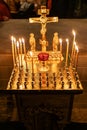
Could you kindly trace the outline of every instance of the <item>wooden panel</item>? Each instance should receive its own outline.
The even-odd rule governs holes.
[[[7,121],[8,120],[9,121],[17,119],[15,117],[18,116],[16,115],[17,113],[16,113],[16,110],[14,114],[14,110],[16,109],[16,104],[15,104],[15,100],[13,95],[9,95],[8,93],[7,95],[0,95],[0,120],[2,122],[2,121]],[[15,115],[14,115],[15,114]]]
[[[62,125],[66,123],[67,121],[68,123],[68,117],[70,113],[69,114],[70,104],[71,106],[70,101],[70,95],[46,95],[40,94],[42,95],[18,95],[17,97],[18,107],[18,111],[20,116],[20,120],[22,120],[25,124],[28,129],[35,130],[33,129],[37,130],[41,130],[42,128],[46,129],[47,127],[47,123],[49,128],[48,129],[51,128],[55,120],[55,124],[58,123],[58,125],[62,124]]]

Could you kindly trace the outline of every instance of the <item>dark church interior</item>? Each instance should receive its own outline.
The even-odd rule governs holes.
[[[65,0],[58,0],[60,1],[56,0],[51,0],[51,6],[49,6],[50,10],[50,12],[49,16],[58,16],[60,18],[87,18],[87,1],[85,0],[76,0],[68,1],[70,0],[63,1]],[[36,9],[34,5],[35,4],[31,4],[28,9],[25,10],[27,11],[20,11],[20,7],[19,5],[19,10],[17,14],[16,15],[12,13],[12,18],[23,18],[36,17],[38,16],[37,9],[38,9],[40,5],[37,5]],[[48,6],[47,3],[49,3],[45,0],[42,0],[40,4]]]
[[[18,130],[16,129],[25,130],[74,130],[72,129],[81,130],[87,130],[87,71],[87,14],[87,0],[29,0],[0,0],[0,130],[4,129],[9,130]],[[14,52],[12,52],[13,46],[11,44],[11,36],[13,35],[17,38],[24,37],[26,45],[26,52],[31,52],[30,49],[32,50],[31,46],[29,43],[29,34],[34,33],[36,42],[38,44],[35,51],[38,50],[36,54],[40,51],[41,47],[41,44],[39,44],[41,36],[42,34],[42,41],[48,40],[47,47],[45,44],[45,49],[42,45],[42,52],[44,50],[48,52],[53,49],[51,45],[54,32],[58,32],[58,36],[64,39],[68,37],[70,39],[68,47],[68,42],[62,40],[64,47],[62,45],[62,51],[64,58],[66,58],[69,50],[64,50],[70,46],[70,52],[74,49],[73,55],[72,59],[70,59],[68,54],[68,59],[69,63],[65,59],[62,64],[58,64],[59,70],[58,74],[60,74],[62,85],[62,89],[54,89],[50,90],[50,83],[48,83],[49,79],[51,80],[51,76],[47,77],[52,72],[48,71],[45,73],[43,70],[42,76],[46,74],[46,85],[47,89],[42,91],[41,87],[42,83],[42,78],[39,84],[39,90],[35,89],[34,86],[36,81],[34,77],[32,78],[33,82],[31,82],[32,86],[32,89],[26,89],[26,78],[22,80],[25,80],[25,89],[18,88],[14,89],[15,85],[12,86],[12,84],[16,78],[11,79],[12,74],[14,76],[16,72],[16,68],[13,72],[14,62],[14,58],[18,53],[18,59],[17,63],[18,65],[22,64],[23,56],[22,58],[21,41],[20,43],[20,47],[19,51],[14,48]],[[74,62],[76,66],[76,71],[75,75],[76,79],[75,83],[78,83],[77,81],[80,80],[81,84],[81,89],[78,84],[75,90],[72,87],[72,81],[68,78],[70,88],[64,90],[63,77],[60,73],[60,68],[64,63],[70,64]],[[38,19],[42,14],[45,18],[54,17],[58,18],[57,22],[53,19],[55,21],[47,22],[46,20],[46,28],[43,28],[42,29],[46,29],[46,38],[43,30],[40,30],[42,25],[44,27],[44,22],[36,20],[36,22],[29,23],[29,18],[34,19],[32,18]],[[76,34],[74,34],[74,38],[76,38],[75,44],[76,42],[79,48],[79,53],[75,53],[75,49],[76,48],[72,49],[73,45],[72,44],[75,39],[73,41],[72,33],[72,29],[76,29]],[[35,67],[36,63],[32,57],[31,53],[31,62],[32,66],[27,72],[27,68],[25,77],[32,76],[27,74],[28,72],[32,74],[33,74],[33,66]],[[43,15],[43,8],[39,15],[38,13],[38,9],[41,9],[41,6],[45,6],[48,10],[45,10],[46,15]],[[45,62],[40,61],[37,67],[40,71],[39,64],[45,66]],[[56,77],[54,73],[53,81],[55,87],[57,83],[55,81]],[[25,63],[27,67],[27,61],[25,56]],[[19,82],[21,75],[19,73],[19,79],[17,83]],[[67,77],[70,78],[68,71],[67,73]],[[50,68],[53,66],[49,64]],[[24,45],[22,49],[25,49]],[[64,68],[67,70],[68,67]],[[23,52],[25,55],[25,50]],[[54,55],[51,51],[50,53]],[[53,72],[56,73],[54,69]],[[67,43],[67,46],[64,44]],[[29,83],[32,80],[30,79]],[[49,13],[47,12],[49,9]],[[54,48],[54,52],[56,53]],[[74,71],[75,67],[73,70]],[[64,73],[65,75],[65,70]],[[31,72],[32,69],[32,73]],[[10,85],[9,84],[10,81]]]

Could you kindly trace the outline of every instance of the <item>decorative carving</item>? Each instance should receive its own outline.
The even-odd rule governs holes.
[[[40,38],[40,43],[42,46],[42,52],[45,52],[46,50],[47,45],[48,47],[48,41],[44,40],[41,40]]]
[[[53,42],[53,51],[57,51],[58,49],[59,42],[58,33],[56,32],[54,33]]]
[[[29,43],[31,47],[31,51],[35,51],[36,43],[34,36],[34,35],[35,34],[31,33],[30,32]]]
[[[25,119],[26,120],[33,116],[44,113],[51,115],[51,116],[54,115],[56,116],[58,121],[64,120],[65,115],[64,112],[65,112],[63,108],[59,108],[59,106],[57,106],[50,104],[40,103],[42,104],[31,106],[32,105],[27,105],[29,106],[25,107],[23,111],[24,111],[24,115]]]

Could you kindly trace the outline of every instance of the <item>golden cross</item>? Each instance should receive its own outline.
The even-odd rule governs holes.
[[[46,28],[46,24],[52,22],[58,22],[58,17],[47,17],[47,16],[49,13],[49,9],[46,9],[46,6],[41,6],[41,9],[38,9],[38,14],[41,15],[39,18],[29,18],[29,23],[41,23],[41,28],[40,32],[42,36],[42,40],[45,40],[46,38],[46,34],[45,36],[47,29]]]

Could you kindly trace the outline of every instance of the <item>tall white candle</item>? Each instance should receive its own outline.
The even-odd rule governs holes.
[[[73,64],[74,60],[73,62],[74,58],[75,47],[76,41],[76,34],[75,30],[72,30],[73,38],[72,48],[71,57],[71,61]]]
[[[69,51],[69,41],[70,40],[66,39],[67,44],[66,53],[66,64],[65,64],[67,68],[68,63],[68,59]]]
[[[17,54],[19,66],[20,69],[20,61],[19,50],[19,44],[18,40],[16,44],[17,46]]]
[[[75,68],[75,62],[76,58],[75,60],[76,56],[76,42],[74,42],[73,54],[72,61],[72,62]]]
[[[15,50],[14,42],[14,38],[15,37],[11,36],[12,46],[12,50],[13,62],[14,67],[15,65],[15,55],[14,48]]]
[[[24,38],[22,38],[22,42],[24,54],[24,59],[26,57],[26,53],[25,42]],[[28,67],[27,60],[25,60],[26,68],[27,71]]]
[[[16,66],[17,64],[17,58],[16,60],[17,56],[17,52],[16,43],[16,38],[14,38],[14,49],[15,61]]]
[[[60,45],[60,51],[62,54],[62,39],[60,37],[59,41]]]
[[[22,38],[23,47],[24,53],[25,55],[26,53],[25,42],[24,38]]]
[[[19,40],[20,52],[21,64],[21,66],[23,66],[23,62],[22,53],[22,41],[20,37]]]
[[[75,63],[76,70],[77,70],[78,64],[78,58],[79,50],[77,45],[76,48],[76,56],[75,60],[76,58]]]
[[[72,52],[73,54],[74,46],[74,45],[76,41],[76,33],[73,29],[72,31],[73,37],[73,43],[72,48]]]
[[[76,40],[76,34],[75,30],[72,30],[73,38],[74,43]]]

